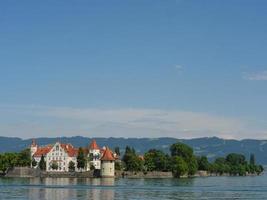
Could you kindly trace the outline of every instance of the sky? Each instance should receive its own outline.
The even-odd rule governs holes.
[[[267,139],[267,11],[267,2],[263,0],[167,0],[111,0],[107,1],[99,0],[49,0],[45,1],[27,0],[0,1],[0,135],[25,138],[66,136],[109,137],[165,137],[186,138],[209,137],[215,136],[227,139],[242,139],[246,138]]]

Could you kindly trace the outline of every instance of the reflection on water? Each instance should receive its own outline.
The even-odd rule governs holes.
[[[33,200],[40,199],[44,200],[51,199],[55,200],[70,199],[98,199],[113,200],[115,191],[110,187],[114,186],[114,178],[100,178],[88,179],[66,178],[44,178],[42,179],[34,178],[29,180],[29,184],[36,187],[31,187],[28,191],[29,199]]]
[[[117,179],[109,178],[97,179],[57,178],[0,178],[0,200],[12,199],[23,200],[29,199],[32,200],[51,200],[82,200],[86,199],[107,200],[140,200],[185,199],[189,200],[194,199],[243,199],[267,199],[267,175],[262,176],[248,177],[212,177],[188,179]]]

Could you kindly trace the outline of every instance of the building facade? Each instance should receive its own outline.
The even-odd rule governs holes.
[[[53,145],[49,145],[42,147],[38,147],[38,146],[35,141],[33,141],[30,150],[31,148],[31,153],[32,157],[37,163],[36,168],[41,160],[41,157],[44,156],[44,159],[46,163],[46,171],[50,171],[67,172],[69,171],[69,166],[70,162],[73,162],[76,170],[77,162],[77,156],[78,150],[75,148],[70,144],[63,144],[59,142],[57,142]]]
[[[77,163],[78,149],[70,144],[65,144],[58,142],[52,145],[43,146],[39,147],[34,139],[30,147],[32,160],[36,160],[37,164],[35,168],[38,166],[42,156],[43,156],[46,163],[46,171],[51,172],[68,172],[69,168],[70,162],[73,162],[75,167],[75,171],[81,171],[77,169]],[[83,149],[85,154],[86,162],[86,166],[84,170],[86,171],[95,170],[100,170],[101,176],[106,177],[110,177],[114,176],[115,170],[115,165],[116,155],[107,147],[99,148],[95,140],[92,141],[88,147]]]

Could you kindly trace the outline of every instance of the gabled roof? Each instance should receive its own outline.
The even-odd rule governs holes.
[[[93,139],[89,147],[90,150],[99,150],[100,149],[96,142],[97,141]]]
[[[71,144],[60,144],[61,148],[63,148],[66,153],[67,153],[69,157],[75,157],[78,153],[78,149],[74,148]],[[51,145],[47,145],[49,146],[42,147],[38,147],[36,152],[35,152],[33,156],[37,157],[41,157],[43,154],[44,156],[50,152],[54,145],[53,146]]]
[[[114,161],[115,159],[112,152],[110,151],[108,147],[107,147],[103,154],[101,158],[102,161]]]
[[[71,144],[59,144],[61,145],[61,149],[62,147],[66,153],[67,153],[69,157],[75,157],[78,153],[78,149],[74,148]]]
[[[32,142],[31,147],[36,147],[37,145],[36,140],[34,139],[32,139]]]
[[[37,157],[41,157],[43,154],[44,156],[48,153],[49,153],[52,148],[52,146],[48,145],[50,146],[40,147],[38,148],[36,152],[35,152],[33,156]]]

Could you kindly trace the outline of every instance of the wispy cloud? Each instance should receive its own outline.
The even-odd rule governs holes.
[[[266,81],[267,79],[267,70],[263,71],[250,73],[243,73],[243,78],[247,80],[254,81]]]
[[[214,115],[206,113],[174,110],[148,109],[132,109],[128,108],[118,109],[103,109],[60,107],[30,106],[20,107],[0,107],[0,119],[10,117],[11,121],[7,124],[0,120],[0,132],[6,135],[10,135],[22,137],[45,136],[71,136],[75,135],[111,137],[161,137],[166,136],[180,138],[215,136],[214,135],[225,138],[239,138],[246,137],[247,126],[245,122],[239,119]],[[17,119],[18,117],[24,120]]]

